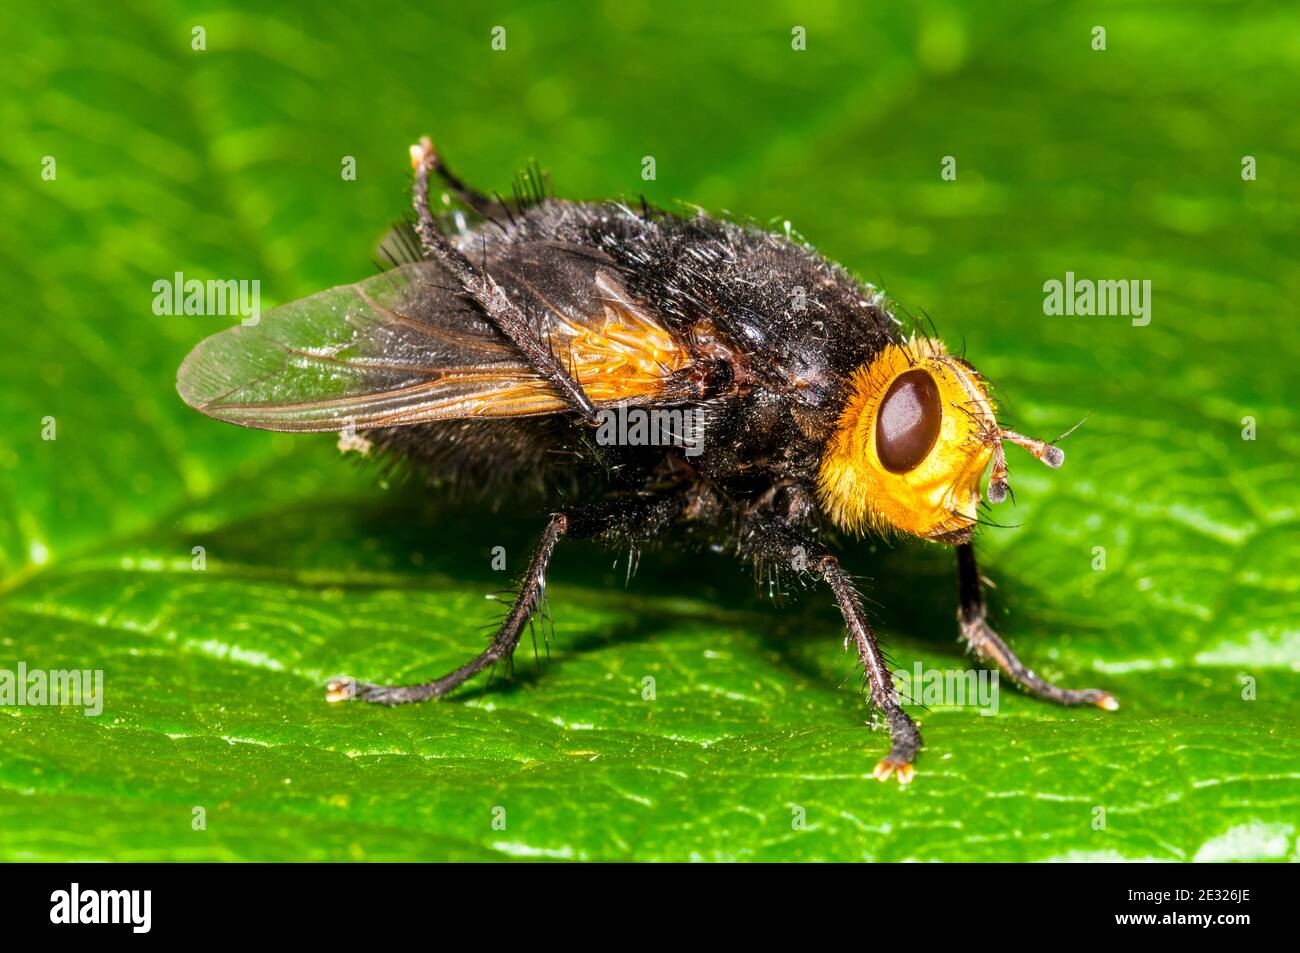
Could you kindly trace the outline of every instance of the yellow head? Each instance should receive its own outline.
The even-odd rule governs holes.
[[[1000,428],[983,379],[967,362],[947,354],[941,342],[915,338],[905,346],[891,345],[852,375],[848,399],[820,463],[819,489],[822,506],[838,526],[852,532],[893,529],[942,542],[968,541],[976,521],[980,478],[992,461],[988,495],[991,503],[1001,502],[1007,493],[1003,439],[1020,444],[1049,466],[1059,467],[1064,457],[1059,448]]]

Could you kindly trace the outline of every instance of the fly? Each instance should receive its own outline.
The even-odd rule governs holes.
[[[416,685],[381,685],[345,677],[329,682],[326,698],[393,705],[440,698],[492,665],[511,659],[525,627],[543,603],[545,576],[554,548],[563,537],[599,539],[631,548],[665,534],[752,561],[763,579],[783,569],[829,586],[866,676],[869,700],[888,725],[891,747],[872,773],[909,782],[923,741],[900,699],[855,584],[824,540],[829,534],[900,533],[955,548],[959,583],[959,631],[978,659],[994,664],[1028,694],[1064,705],[1118,706],[1106,691],[1060,689],[1026,667],[989,624],[972,540],[986,471],[990,503],[1008,495],[1005,443],[1016,444],[1053,469],[1065,459],[1057,446],[1002,428],[983,376],[935,337],[904,327],[883,295],[788,236],[703,215],[681,216],[641,205],[556,200],[531,174],[509,202],[479,193],[452,173],[427,138],[412,148],[414,237],[383,274],[276,308],[254,326],[230,328],[201,342],[180,367],[177,390],[189,405],[211,417],[248,427],[281,431],[332,432],[417,465],[443,485],[542,501],[550,516],[511,605],[487,649],[452,672]],[[430,173],[438,175],[455,201],[451,215],[436,217],[429,202]]]

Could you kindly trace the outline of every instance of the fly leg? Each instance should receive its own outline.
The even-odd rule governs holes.
[[[590,425],[599,425],[599,418],[592,402],[576,379],[560,361],[518,304],[513,302],[491,275],[475,266],[438,228],[429,207],[428,176],[432,169],[443,168],[428,139],[411,148],[415,174],[413,198],[417,219],[415,228],[425,254],[443,265],[457,281],[466,295],[481,309],[487,318],[517,349],[533,370],[549,383],[566,403]]]
[[[1016,684],[1033,696],[1067,706],[1090,704],[1109,710],[1118,709],[1118,702],[1110,693],[1095,689],[1073,690],[1061,688],[1041,678],[1022,662],[986,620],[987,610],[983,597],[981,580],[972,545],[967,543],[957,546],[960,601],[958,616],[962,636],[979,660],[993,663]]]
[[[500,209],[500,204],[467,184],[450,170],[437,149],[428,137],[423,137],[417,146],[413,147],[412,157],[418,172],[419,162],[426,162],[433,171],[437,173],[449,190],[463,203],[485,218],[489,218]],[[429,214],[427,186],[423,191],[423,196],[417,199],[417,214]]]
[[[902,785],[910,782],[914,774],[913,763],[922,746],[921,734],[915,724],[903,709],[876,636],[861,606],[861,599],[850,578],[833,556],[827,553],[820,556],[817,565],[834,594],[866,674],[872,703],[884,714],[890,732],[891,748],[887,755],[877,763],[872,774],[882,782],[894,774]]]
[[[349,678],[332,679],[327,686],[326,701],[335,702],[355,699],[376,703],[394,705],[440,698],[492,665],[511,659],[526,626],[545,601],[546,573],[555,545],[562,536],[629,540],[632,544],[657,534],[681,512],[687,498],[681,495],[667,495],[578,507],[552,516],[525,572],[515,599],[488,647],[476,657],[438,679],[423,683],[401,686],[376,685]]]
[[[884,715],[890,734],[891,746],[887,755],[876,764],[872,774],[881,782],[894,775],[902,785],[910,782],[914,774],[913,763],[922,746],[921,734],[915,724],[903,709],[883,652],[861,604],[861,598],[851,579],[833,555],[823,546],[767,520],[742,533],[742,551],[761,559],[789,562],[794,556],[800,564],[820,573],[834,595],[846,626],[848,638],[856,649],[865,673],[870,703]]]
[[[354,699],[390,705],[416,702],[442,697],[497,661],[511,659],[525,627],[545,598],[545,575],[555,544],[568,530],[568,518],[561,513],[553,515],[532,557],[514,601],[488,647],[480,654],[455,670],[433,681],[403,686],[376,685],[347,678],[331,680],[327,686],[327,701],[334,702]]]

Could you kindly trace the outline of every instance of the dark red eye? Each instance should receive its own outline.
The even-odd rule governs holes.
[[[897,377],[886,393],[877,416],[875,438],[878,457],[885,469],[896,474],[911,471],[928,455],[939,434],[942,417],[942,408],[938,387],[929,372],[915,368]]]

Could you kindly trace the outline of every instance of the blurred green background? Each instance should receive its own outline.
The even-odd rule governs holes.
[[[0,707],[0,859],[1023,859],[1296,860],[1300,792],[1300,606],[1296,412],[1300,10],[1267,3],[796,3],[737,7],[658,2],[388,5],[333,1],[274,10],[212,3],[7,3],[0,12],[0,328],[0,668],[103,668],[105,713]],[[1070,685],[1113,689],[1121,711],[1064,712],[1007,691],[996,718],[962,707],[918,712],[928,745],[909,789],[869,778],[887,739],[868,729],[836,612],[823,591],[774,607],[730,559],[652,550],[627,590],[618,554],[575,543],[560,548],[549,578],[558,635],[538,673],[525,643],[516,680],[473,686],[456,701],[396,710],[324,705],[321,685],[334,673],[400,680],[439,674],[480,649],[505,577],[490,568],[490,548],[503,545],[516,572],[542,523],[539,514],[452,507],[338,453],[329,437],[289,437],[229,428],[187,410],[174,393],[175,368],[191,346],[232,319],[154,315],[152,282],[172,276],[260,279],[264,307],[370,274],[375,240],[406,209],[407,144],[429,132],[469,182],[500,191],[535,156],[565,197],[684,201],[777,226],[787,220],[829,256],[934,321],[996,383],[1020,429],[1050,437],[1090,413],[1059,473],[1011,457],[1017,501],[981,539],[997,627],[1035,668]],[[847,547],[898,666],[959,667],[952,554],[938,547],[865,542]],[[1044,316],[1042,283],[1070,270],[1080,277],[1152,280],[1152,320]],[[942,157],[956,158],[957,180],[940,179]],[[640,178],[645,155],[656,157],[657,180]]]

